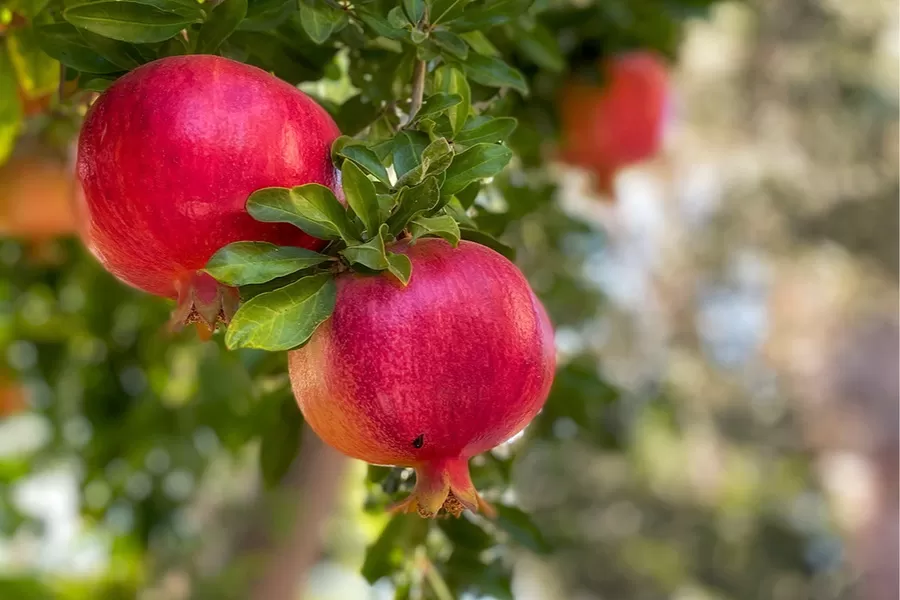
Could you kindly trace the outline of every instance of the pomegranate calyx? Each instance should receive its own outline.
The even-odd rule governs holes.
[[[416,486],[409,497],[391,508],[391,512],[416,513],[425,519],[451,515],[458,518],[466,509],[476,512],[480,512],[491,518],[496,514],[492,506],[485,501],[476,490],[470,478],[467,458],[454,459],[430,462],[416,467]]]
[[[238,290],[220,283],[208,274],[198,271],[176,281],[175,286],[178,295],[177,304],[169,323],[171,329],[177,331],[190,324],[194,324],[201,339],[206,340],[211,338],[219,323],[227,325],[238,308],[240,299]]]

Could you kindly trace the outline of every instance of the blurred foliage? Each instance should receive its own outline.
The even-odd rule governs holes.
[[[674,61],[687,19],[706,16],[710,0],[611,0],[593,3],[546,0],[428,1],[429,13],[446,15],[446,25],[427,37],[414,24],[423,2],[279,0],[85,2],[8,0],[0,3],[0,159],[38,139],[43,147],[66,150],[90,96],[127,71],[162,56],[198,51],[213,52],[263,68],[317,96],[348,135],[356,135],[379,153],[401,121],[416,60],[454,64],[466,75],[472,105],[485,117],[515,117],[519,124],[507,142],[515,155],[507,169],[484,185],[475,184],[456,193],[465,236],[510,247],[560,332],[587,332],[605,308],[602,290],[588,275],[588,265],[606,247],[604,236],[560,207],[551,164],[558,132],[554,103],[559,86],[571,76],[599,79],[598,59],[629,48],[653,48]],[[53,262],[35,259],[29,240],[9,239],[0,243],[0,384],[26,388],[27,406],[0,422],[0,566],[17,565],[5,556],[23,552],[49,521],[19,499],[23,483],[62,466],[77,480],[78,530],[100,538],[104,556],[87,576],[65,564],[38,573],[27,561],[6,578],[0,568],[0,598],[135,598],[140,589],[170,589],[167,568],[176,563],[199,597],[246,598],[244,565],[237,562],[202,568],[202,539],[235,524],[227,509],[199,519],[190,511],[204,500],[204,479],[224,477],[215,465],[253,453],[266,486],[278,487],[300,446],[301,419],[290,395],[283,355],[247,350],[226,352],[220,335],[204,345],[192,333],[166,334],[167,303],[126,288],[108,274],[73,240],[59,241]],[[825,517],[798,518],[804,502],[816,504],[805,455],[797,444],[769,442],[790,438],[790,420],[766,427],[735,414],[737,444],[721,450],[727,479],[709,499],[669,491],[695,470],[683,421],[690,418],[666,392],[638,397],[609,383],[588,346],[563,358],[550,399],[523,439],[472,460],[475,484],[500,510],[496,522],[476,516],[430,522],[406,515],[389,517],[384,508],[410,491],[413,482],[408,471],[375,466],[356,473],[346,494],[359,502],[340,511],[364,530],[369,549],[348,562],[370,583],[391,581],[393,597],[449,599],[467,593],[501,599],[514,597],[513,566],[524,553],[556,565],[565,582],[559,598],[572,598],[576,590],[607,598],[656,599],[692,589],[694,598],[833,598],[840,548]],[[28,101],[43,98],[50,108],[29,117]]]

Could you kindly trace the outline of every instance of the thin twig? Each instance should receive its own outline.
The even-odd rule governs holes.
[[[427,68],[425,61],[421,60],[417,60],[415,64],[412,82],[412,92],[408,116],[407,124],[411,123],[419,111],[422,105],[424,93],[425,79]]]

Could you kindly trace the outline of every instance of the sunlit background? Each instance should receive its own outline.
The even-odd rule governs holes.
[[[556,320],[560,370],[545,416],[518,442],[508,500],[524,507],[539,531],[504,529],[518,544],[487,549],[463,520],[454,536],[472,543],[472,554],[494,553],[513,566],[512,594],[516,600],[768,600],[897,598],[898,554],[898,143],[898,11],[895,1],[768,0],[717,5],[710,20],[690,22],[677,67],[674,113],[660,157],[627,170],[616,180],[617,201],[597,198],[585,173],[553,162],[546,176],[559,184],[554,203],[509,226],[504,238],[519,248],[518,261]],[[414,597],[448,599],[421,583],[430,576],[425,557],[384,555],[376,565],[367,549],[383,536],[390,517],[366,505],[379,488],[362,463],[343,461],[304,432],[300,460],[275,492],[261,485],[260,466],[278,471],[280,455],[258,457],[268,446],[297,443],[301,423],[287,392],[282,357],[250,352],[226,353],[220,344],[202,344],[189,334],[170,338],[161,328],[170,307],[114,283],[73,240],[33,243],[7,239],[0,242],[0,385],[0,598],[134,598],[153,600],[223,597],[253,569],[298,582],[297,599],[394,599],[397,586],[377,574],[402,563]],[[485,598],[504,598],[503,578],[478,563],[471,567]],[[351,84],[347,80],[306,86],[310,92],[343,101]],[[442,539],[433,532],[425,543],[439,555]],[[33,151],[25,138],[14,156]]]

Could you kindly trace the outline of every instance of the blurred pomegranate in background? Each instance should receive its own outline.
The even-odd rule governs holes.
[[[64,162],[55,158],[29,154],[13,157],[0,168],[0,235],[35,243],[37,245],[45,244],[57,238],[76,234],[76,220],[74,206],[75,180],[72,172]]]
[[[661,149],[670,106],[670,87],[667,67],[662,58],[652,52],[636,51],[611,57],[601,63],[602,79],[601,84],[575,79],[571,80],[562,90],[559,105],[562,135],[561,156],[565,162],[588,171],[593,175],[597,192],[611,200],[614,196],[613,186],[616,174],[622,169],[653,157]]]

